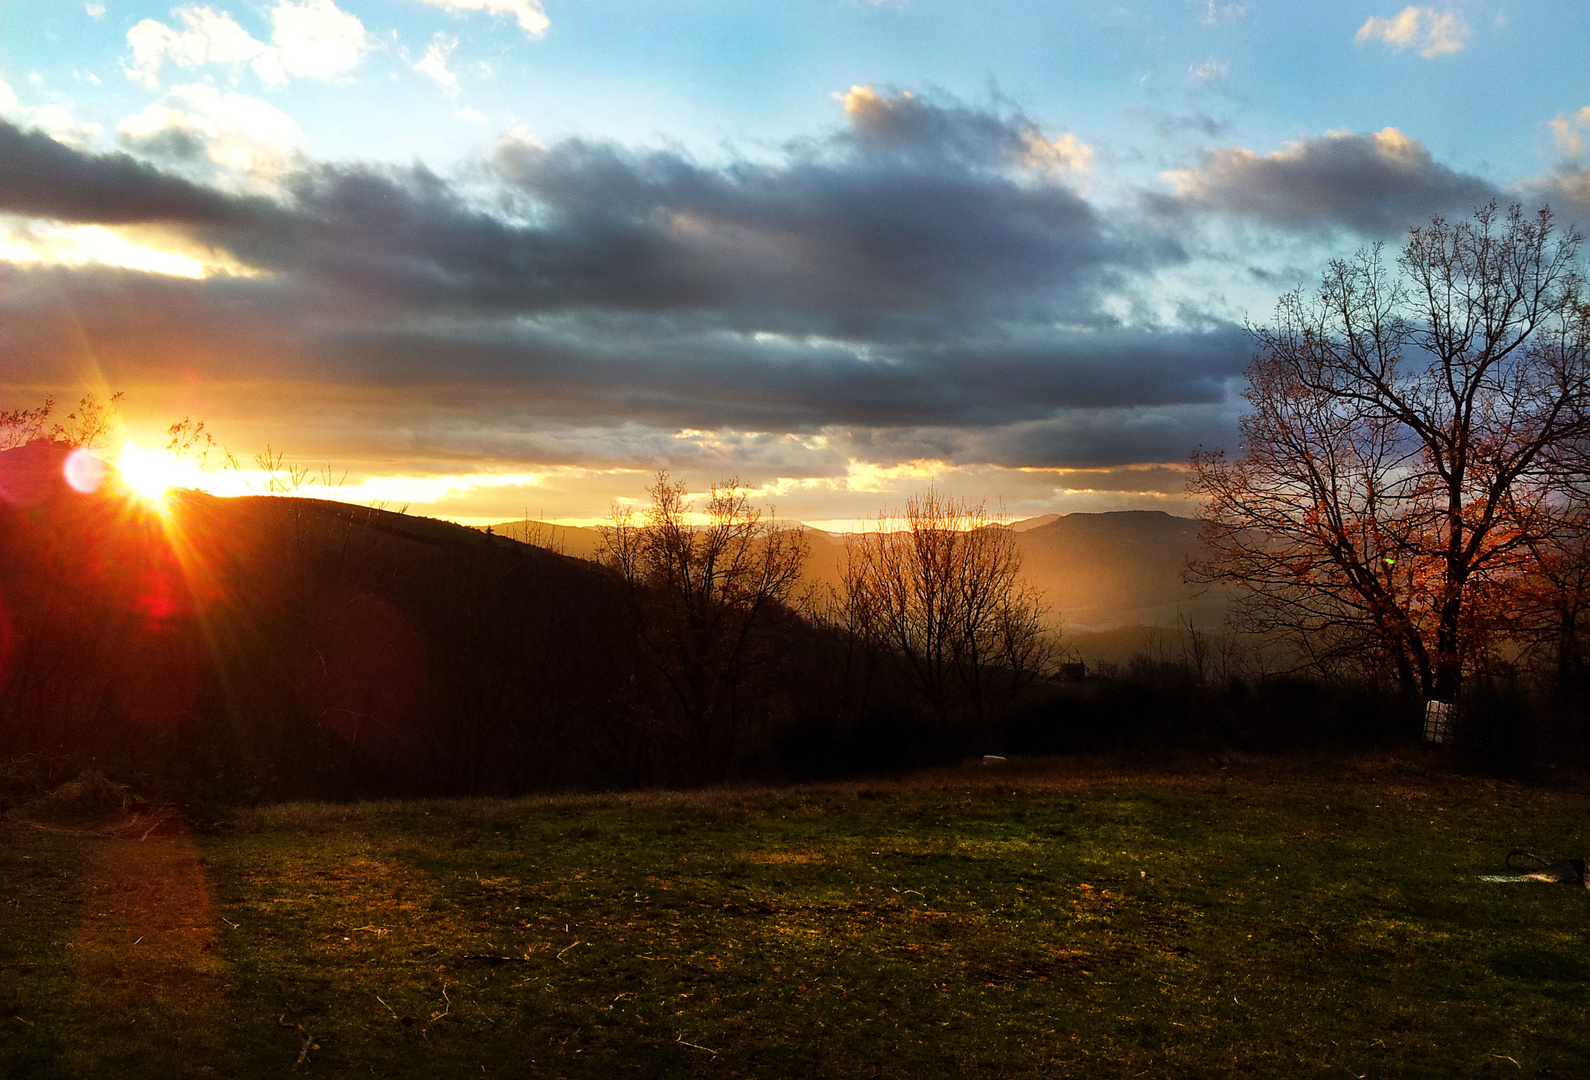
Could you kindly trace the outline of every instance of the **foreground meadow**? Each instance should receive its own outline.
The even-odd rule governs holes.
[[[1584,795],[1452,775],[1421,760],[1315,764],[1252,762],[1150,773],[1051,761],[957,770],[864,785],[487,801],[278,806],[243,812],[206,834],[113,821],[71,825],[13,811],[0,825],[0,1076],[246,1076],[775,1077],[1583,1076],[1590,1056],[1590,960],[1584,947],[1590,892],[1563,885],[1483,883],[1513,846],[1560,856],[1590,852]]]

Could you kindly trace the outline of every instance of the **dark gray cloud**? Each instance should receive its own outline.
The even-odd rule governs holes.
[[[260,226],[267,223],[269,206],[264,200],[234,197],[165,173],[124,153],[94,155],[66,146],[38,130],[25,130],[0,118],[0,212],[72,222],[111,224],[161,223],[209,226]]]
[[[1505,194],[1482,178],[1458,172],[1435,161],[1424,144],[1389,128],[1374,134],[1333,133],[1296,143],[1284,150],[1262,155],[1237,146],[1209,153],[1199,166],[1169,174],[1177,193],[1153,200],[1157,208],[1174,216],[1211,212],[1296,230],[1345,229],[1372,236],[1395,236],[1436,214],[1463,215]]]
[[[971,459],[996,461],[1019,460],[1031,466],[1105,467],[1144,462],[1185,462],[1197,447],[1231,446],[1237,411],[1226,402],[1202,402],[1173,407],[1138,405],[1101,409],[1067,409],[1043,420],[1016,424],[975,434],[974,448],[964,454]]]
[[[363,310],[342,308],[341,300],[243,281],[194,282],[109,270],[21,274],[0,307],[0,332],[35,379],[62,363],[87,339],[108,378],[177,377],[192,370],[219,380],[273,379],[431,388],[476,385],[487,395],[508,395],[522,413],[606,422],[631,420],[660,426],[798,431],[829,426],[995,426],[1050,416],[1058,410],[1219,402],[1246,362],[1249,347],[1241,330],[1229,325],[1203,332],[1029,330],[973,343],[860,344],[675,327],[664,317],[636,318],[618,326],[606,321],[431,320],[411,325],[365,321]]]
[[[1174,243],[1110,223],[1053,173],[1042,136],[1024,119],[900,98],[871,98],[845,129],[826,139],[793,144],[778,163],[704,166],[674,151],[639,152],[615,144],[572,139],[548,147],[508,140],[487,166],[498,196],[485,205],[423,168],[398,170],[323,166],[302,171],[290,181],[294,225],[241,241],[233,248],[248,262],[335,285],[376,304],[389,302],[441,311],[552,313],[583,310],[705,316],[725,328],[849,336],[942,338],[974,323],[1061,317],[1074,321],[1095,318],[1099,297],[1131,272],[1182,257]]]
[[[847,97],[847,126],[789,146],[773,161],[705,165],[680,152],[573,139],[549,146],[508,140],[468,178],[448,179],[422,168],[310,165],[284,178],[278,200],[242,200],[175,178],[123,155],[91,155],[11,129],[36,161],[53,161],[85,194],[11,203],[6,209],[73,220],[164,221],[201,243],[223,249],[264,275],[191,281],[102,268],[18,268],[0,302],[0,335],[18,359],[7,378],[46,382],[89,350],[106,380],[117,387],[183,379],[371,388],[372,400],[454,401],[452,415],[502,415],[504,424],[796,432],[842,431],[858,445],[936,446],[947,455],[988,452],[1007,465],[1055,455],[1054,418],[1099,409],[1204,407],[1226,399],[1249,351],[1236,326],[1207,318],[1181,320],[1186,330],[1127,327],[1105,300],[1125,283],[1185,258],[1177,244],[1146,226],[1104,215],[1069,183],[1087,150],[1073,140],[1049,139],[1020,114],[871,91]],[[1129,461],[1164,439],[1117,439],[1100,460]],[[1011,430],[1004,440],[955,433]]]

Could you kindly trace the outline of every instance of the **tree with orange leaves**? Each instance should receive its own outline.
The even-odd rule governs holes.
[[[1526,216],[1516,204],[1501,214],[1493,204],[1456,224],[1439,218],[1411,233],[1393,269],[1377,246],[1329,264],[1317,295],[1295,291],[1281,298],[1274,325],[1252,330],[1258,346],[1244,394],[1251,410],[1240,420],[1241,453],[1199,452],[1193,457],[1190,490],[1201,497],[1206,555],[1192,566],[1196,576],[1236,587],[1249,629],[1293,632],[1317,657],[1353,655],[1385,662],[1405,690],[1450,702],[1502,628],[1512,589],[1528,577],[1538,545],[1573,508],[1575,499],[1562,482],[1566,462],[1590,435],[1590,320],[1577,231],[1558,229],[1548,209]]]

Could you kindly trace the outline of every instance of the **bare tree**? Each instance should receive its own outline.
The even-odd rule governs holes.
[[[112,394],[107,402],[100,402],[94,393],[87,393],[80,400],[77,408],[66,416],[65,423],[56,427],[54,436],[74,446],[95,450],[117,424],[116,415],[117,409],[125,394],[119,391]]]
[[[849,632],[896,657],[930,709],[943,722],[965,721],[980,726],[992,721],[1022,689],[1051,672],[1057,655],[1039,595],[1020,578],[1021,554],[1013,532],[987,518],[984,508],[931,491],[908,499],[903,521],[880,516],[877,530],[850,537],[837,602],[830,608],[846,621]]]
[[[770,657],[770,647],[760,632],[789,603],[798,584],[808,545],[800,530],[781,527],[774,516],[752,506],[737,479],[714,484],[707,495],[699,524],[691,521],[687,486],[661,471],[648,491],[652,499],[638,522],[629,508],[617,508],[602,532],[599,559],[618,573],[627,586],[641,641],[643,659],[658,678],[677,715],[692,780],[722,778],[732,764],[754,707],[753,679]]]
[[[45,440],[88,449],[94,449],[114,427],[116,409],[123,397],[122,391],[112,394],[108,402],[100,402],[94,393],[88,392],[81,398],[75,410],[65,416],[61,422],[49,423],[55,407],[54,398],[48,397],[38,406],[0,412],[0,450],[13,449],[37,440]]]
[[[1578,261],[1580,234],[1557,229],[1547,209],[1527,217],[1516,205],[1501,215],[1493,204],[1458,224],[1439,219],[1412,231],[1394,270],[1386,266],[1378,246],[1329,264],[1317,296],[1289,293],[1280,301],[1274,326],[1253,329],[1259,352],[1248,371],[1248,413],[1240,422],[1243,453],[1233,461],[1220,451],[1194,455],[1191,490],[1201,496],[1207,556],[1193,567],[1196,575],[1238,587],[1251,628],[1293,631],[1321,660],[1349,655],[1384,660],[1405,689],[1450,701],[1495,635],[1503,595],[1532,569],[1531,543],[1550,534],[1569,501],[1561,483],[1559,452],[1590,433],[1590,314]]]
[[[31,408],[20,408],[12,410],[0,410],[0,451],[18,448],[36,440],[49,438],[51,434],[48,419],[54,407],[53,398],[46,398],[41,405]]]

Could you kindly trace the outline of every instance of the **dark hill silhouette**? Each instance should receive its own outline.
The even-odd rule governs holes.
[[[82,496],[53,478],[41,451],[0,453],[0,473],[42,478],[44,495],[28,486],[28,505],[0,498],[0,756],[65,754],[195,782],[202,777],[277,795],[394,791],[480,793],[637,782],[628,615],[618,584],[598,566],[448,523],[326,501],[277,497],[219,499],[194,492],[172,493],[163,515],[112,489]]]
[[[88,769],[226,799],[491,794],[687,783],[699,772],[658,672],[644,662],[632,595],[615,575],[595,563],[455,524],[334,502],[278,496],[222,499],[191,491],[171,493],[160,512],[109,485],[90,495],[70,489],[61,473],[67,448],[52,444],[0,456],[0,756]],[[893,701],[890,679],[879,675],[851,715],[843,704],[857,680],[834,639],[779,608],[759,632],[775,661],[756,671],[738,704],[745,734],[728,762],[732,776],[765,775],[787,760],[842,772],[855,757],[836,717],[854,724]]]

